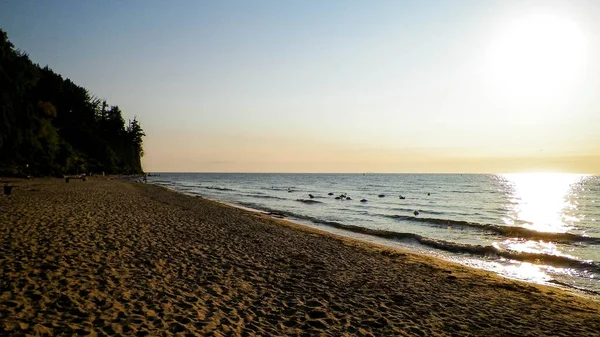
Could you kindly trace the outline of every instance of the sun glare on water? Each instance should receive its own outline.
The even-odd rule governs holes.
[[[557,15],[549,14],[529,14],[506,22],[490,40],[486,55],[485,71],[496,86],[498,90],[507,94],[524,96],[533,95],[545,95],[555,89],[567,89],[572,82],[581,74],[585,56],[585,36],[575,22]]]
[[[586,175],[554,173],[525,173],[523,174],[507,174],[503,175],[510,187],[511,193],[512,210],[513,214],[512,219],[507,219],[507,224],[512,225],[522,223],[527,227],[538,231],[553,232],[564,232],[572,228],[578,219],[567,216],[564,211],[578,207],[572,199],[572,185],[580,181]]]
[[[542,232],[566,232],[576,228],[580,219],[569,215],[578,209],[577,201],[579,190],[577,186],[586,176],[581,174],[549,173],[522,173],[520,174],[503,174],[504,192],[508,202],[510,211],[504,220],[506,225],[515,226],[521,226]],[[539,240],[526,240],[518,238],[510,238],[503,241],[494,242],[492,245],[497,248],[526,253],[553,255],[575,259],[577,258],[564,251],[556,243]],[[502,274],[511,277],[542,283],[552,279],[545,271],[546,267],[530,263],[513,261],[505,265],[499,265]],[[554,273],[568,273],[570,269],[560,268],[554,268]]]

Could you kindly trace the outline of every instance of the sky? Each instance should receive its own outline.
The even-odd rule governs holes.
[[[26,52],[34,62],[47,66],[123,110],[125,120],[137,116],[145,130],[143,166],[147,172],[424,172],[496,173],[540,171],[600,173],[600,1],[491,1],[285,1],[267,0],[245,1],[0,1],[0,25],[17,48]]]

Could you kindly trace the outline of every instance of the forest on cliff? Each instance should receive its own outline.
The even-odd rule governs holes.
[[[8,39],[7,33],[0,28],[0,175],[21,176],[58,176],[66,174],[97,173],[112,173],[137,174],[142,173],[141,158],[143,154],[142,138],[145,134],[136,117],[126,123],[118,106],[108,105],[106,101],[93,96],[88,90],[52,71],[48,66],[42,67],[32,62],[26,53],[18,50]]]

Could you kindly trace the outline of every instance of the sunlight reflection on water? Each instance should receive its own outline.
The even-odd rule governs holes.
[[[579,219],[568,214],[567,211],[577,209],[577,191],[571,187],[582,180],[586,175],[551,173],[526,173],[522,174],[503,174],[510,194],[509,198],[512,202],[511,217],[505,219],[508,225],[520,224],[536,231],[553,232],[565,232],[573,228]]]
[[[585,175],[552,173],[525,173],[521,174],[503,174],[506,196],[509,201],[509,215],[503,219],[507,225],[518,225],[538,231],[547,232],[566,232],[573,229],[580,219],[573,215],[577,210],[578,191],[576,184],[582,181]],[[561,251],[555,243],[533,240],[513,239],[494,243],[493,246],[519,252],[538,253],[577,258]],[[502,273],[510,277],[538,282],[546,282],[550,278],[546,271],[541,266],[525,262],[517,263],[505,265]],[[568,269],[555,268],[553,273],[568,273]]]
[[[576,257],[561,252],[555,243],[549,242],[530,240],[508,239],[504,241],[499,243],[494,243],[493,246],[497,248],[509,247],[510,249],[518,252],[535,253],[542,253],[552,255],[563,256],[572,258],[577,259]]]

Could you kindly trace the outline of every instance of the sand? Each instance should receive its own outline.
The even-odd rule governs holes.
[[[12,182],[17,186],[10,197],[0,197],[0,335],[22,336],[63,335],[192,335],[229,336],[280,335],[303,336],[600,336],[600,305],[596,301],[554,288],[508,280],[493,274],[414,254],[380,247],[324,233],[265,215],[170,191],[160,187],[93,177],[85,182],[78,180],[40,179]]]

